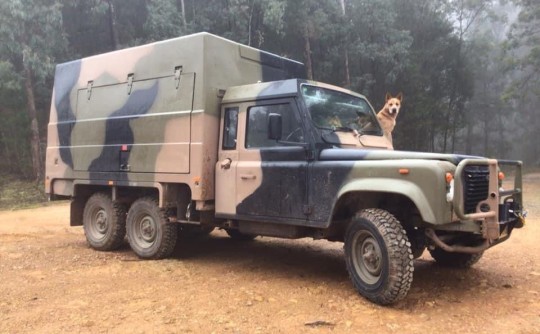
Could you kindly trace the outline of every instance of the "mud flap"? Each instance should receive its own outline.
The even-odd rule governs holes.
[[[82,226],[83,224],[83,215],[85,204],[85,199],[81,198],[74,197],[71,202],[70,205],[70,226]]]

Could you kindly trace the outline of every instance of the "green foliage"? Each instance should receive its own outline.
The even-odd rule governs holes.
[[[148,14],[144,27],[145,32],[149,41],[156,41],[181,36],[183,33],[181,17],[175,1],[171,0],[157,0],[149,3],[147,8]]]
[[[52,76],[56,58],[66,52],[65,37],[62,24],[61,5],[57,0],[15,0],[0,2],[0,60],[4,63],[9,63],[9,66],[3,66],[3,70],[10,72],[8,76],[10,84],[0,86],[0,96],[15,91],[20,98],[8,98],[0,103],[0,110],[3,114],[7,114],[2,131],[2,142],[0,157],[4,158],[3,162],[11,170],[21,166],[25,161],[25,154],[20,152],[23,148],[31,151],[32,176],[37,179],[41,178],[43,171],[43,163],[44,157],[41,153],[41,141],[39,123],[44,117],[40,117],[39,111],[47,110],[39,103],[43,102],[49,106],[50,96],[44,99],[37,97],[35,88],[44,85]],[[22,139],[21,134],[26,134],[27,141],[21,140],[14,150],[10,143],[13,138]],[[18,132],[5,135],[13,130],[12,125],[23,125]],[[25,125],[20,113],[25,111],[29,114]],[[22,167],[18,172],[26,176],[26,168]]]
[[[0,109],[0,116],[2,120],[0,123],[0,171],[8,172],[24,178],[30,178],[32,175],[30,150],[28,138],[30,133],[29,128],[29,121],[26,113],[17,112],[7,109]]]
[[[352,76],[352,87],[357,90],[363,92],[369,96],[382,97],[395,83],[398,77],[408,65],[408,59],[413,41],[410,30],[404,29],[397,24],[399,12],[395,11],[393,2],[384,0],[376,2],[365,0],[351,2],[349,13],[350,18],[348,36],[350,56],[354,61],[351,66]]]
[[[33,76],[39,80],[43,80],[52,74],[56,57],[64,52],[66,47],[62,25],[61,6],[57,0],[14,0],[0,2],[0,47],[0,55],[11,63],[19,73],[24,66],[32,69]]]
[[[516,4],[520,6],[521,9],[518,15],[517,21],[513,24],[509,33],[506,45],[506,62],[509,70],[514,72],[514,78],[506,93],[505,98],[510,99],[525,99],[530,98],[537,99],[540,94],[540,3],[537,1],[523,0],[515,0]]]
[[[2,101],[0,107],[5,108],[9,108],[13,109],[23,105],[24,101],[21,97],[22,87],[22,79],[15,70],[12,64],[6,61],[0,60],[0,101]]]

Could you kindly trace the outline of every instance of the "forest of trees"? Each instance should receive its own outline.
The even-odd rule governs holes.
[[[474,154],[492,157],[520,159],[532,167],[540,164],[540,150],[536,136],[540,121],[540,1],[536,0],[76,0],[10,0],[0,2],[0,171],[38,180],[42,180],[47,126],[55,64],[108,51],[203,31],[208,32],[303,62],[309,78],[345,87],[366,95],[378,111],[387,92],[404,94],[404,103],[394,135],[395,149]]]

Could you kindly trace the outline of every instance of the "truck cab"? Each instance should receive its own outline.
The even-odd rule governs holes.
[[[293,79],[283,81],[234,87],[227,90],[222,103],[222,116],[219,155],[216,170],[216,215],[228,218],[246,218],[253,215],[272,222],[296,220],[300,225],[306,225],[309,220],[320,221],[325,214],[321,210],[317,210],[312,203],[317,195],[310,195],[310,187],[315,185],[308,170],[323,149],[335,147],[344,148],[391,149],[391,144],[382,134],[373,109],[365,97],[330,85]]]
[[[216,181],[215,216],[226,220],[225,228],[239,238],[260,235],[289,238],[311,237],[345,242],[346,263],[355,287],[365,296],[378,303],[385,304],[400,299],[410,287],[413,269],[412,260],[420,256],[427,247],[438,262],[451,266],[466,267],[478,261],[486,249],[507,239],[514,228],[523,226],[521,187],[521,163],[516,161],[502,161],[462,155],[394,151],[391,142],[384,136],[373,109],[364,96],[341,88],[312,81],[294,79],[267,83],[260,83],[229,88],[222,101],[219,152],[215,171]],[[512,190],[503,190],[500,170],[503,166],[515,169],[515,182]]]

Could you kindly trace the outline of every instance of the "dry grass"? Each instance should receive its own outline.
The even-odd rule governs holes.
[[[34,181],[22,179],[9,175],[2,174],[0,177],[0,210],[28,208],[46,202],[46,197],[44,193],[43,185],[39,184]]]

